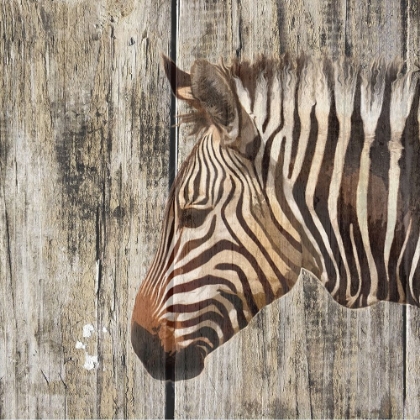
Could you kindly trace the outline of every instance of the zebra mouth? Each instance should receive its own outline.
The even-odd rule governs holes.
[[[204,367],[204,363],[205,353],[203,349],[195,345],[191,345],[175,353],[165,352],[160,339],[158,335],[152,334],[134,321],[132,321],[131,332],[131,338],[133,349],[143,364],[150,375],[155,379],[176,381],[194,378],[200,374]]]

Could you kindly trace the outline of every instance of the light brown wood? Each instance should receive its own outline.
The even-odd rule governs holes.
[[[150,262],[159,239],[160,216],[167,196],[170,101],[169,88],[160,65],[160,52],[168,53],[170,38],[170,2],[134,1],[98,1],[23,2],[14,0],[1,3],[0,11],[1,100],[0,284],[0,418],[61,418],[164,417],[164,384],[149,377],[130,348],[129,321],[136,291]]]
[[[411,65],[419,60],[419,7],[416,1],[290,0],[209,2],[204,0],[176,1],[178,10],[172,10],[171,1],[117,0],[40,2],[9,0],[0,5],[0,378],[0,417],[13,418],[162,418],[165,413],[165,384],[151,378],[135,355],[130,345],[129,324],[136,291],[150,264],[159,239],[160,225],[168,189],[171,94],[160,63],[160,53],[168,54],[171,37],[171,13],[177,13],[177,64],[187,71],[196,58],[205,58],[216,63],[221,56],[228,62],[234,56],[253,60],[260,54],[276,56],[285,52],[357,56],[365,66],[374,56],[406,58]],[[195,379],[177,383],[175,417],[186,418],[284,417],[289,418],[334,417],[420,417],[420,374],[418,350],[420,345],[420,310],[386,303],[362,310],[348,310],[336,304],[317,281],[305,274],[290,294],[264,309],[246,329],[208,357],[204,372]],[[179,162],[183,161],[195,141],[180,128]],[[180,105],[176,112],[186,112]]]

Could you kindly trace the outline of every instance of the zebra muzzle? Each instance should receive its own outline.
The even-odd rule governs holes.
[[[132,320],[131,333],[131,338],[133,349],[142,362],[148,372],[153,378],[161,380],[170,380],[174,381],[194,378],[200,374],[204,367],[204,359],[206,355],[203,349],[193,344],[176,352],[166,352],[158,335],[150,333],[136,322]]]

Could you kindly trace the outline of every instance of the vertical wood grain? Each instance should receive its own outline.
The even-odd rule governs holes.
[[[405,337],[406,341],[406,355],[405,353],[406,362],[405,375],[406,373],[404,388],[406,397],[405,414],[404,412],[406,418],[420,418],[420,370],[419,363],[420,329],[420,309],[416,308],[407,308],[406,329],[406,333]]]
[[[131,350],[129,325],[135,294],[149,264],[159,239],[157,235],[168,189],[168,160],[170,96],[160,63],[160,52],[168,52],[170,40],[170,1],[22,2],[13,0],[1,4],[1,93],[0,150],[1,154],[0,225],[0,297],[0,417],[59,418],[164,417],[165,384],[151,378]]]
[[[346,13],[347,17],[346,22],[346,32],[345,37],[347,53],[352,56],[357,58],[363,65],[368,65],[373,59],[381,57],[388,61],[395,59],[406,59],[406,11],[402,6],[403,2],[397,1],[385,1],[375,0],[367,2],[359,2],[356,0],[347,0]]]
[[[406,14],[407,24],[406,31],[407,59],[410,65],[418,64],[420,56],[419,45],[420,47],[420,28],[419,24],[420,20],[420,5],[418,1],[414,0],[407,0],[403,2],[406,7]]]
[[[281,53],[290,52],[297,55],[301,53],[308,53],[316,57],[325,54],[333,59],[343,55],[345,47],[344,39],[345,35],[346,1],[340,0],[319,0],[315,2],[308,0],[299,0],[294,2],[290,2],[286,0],[281,0],[277,2],[278,24],[280,33]]]

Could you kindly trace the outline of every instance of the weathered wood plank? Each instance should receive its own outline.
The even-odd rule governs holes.
[[[405,29],[406,35],[407,61],[412,65],[418,63],[420,56],[419,45],[420,47],[420,29],[419,25],[420,19],[420,4],[415,0],[409,0],[401,3],[406,5],[407,9],[406,13],[407,25]]]
[[[388,61],[398,58],[402,59],[406,57],[406,41],[404,37],[406,30],[405,10],[402,10],[402,2],[392,0],[386,1],[377,0],[366,2],[360,2],[356,0],[350,0],[347,2],[346,14],[347,18],[345,31],[346,49],[347,54],[357,58],[362,64],[366,65],[370,63],[373,59],[381,57]]]
[[[168,52],[170,40],[170,2],[67,1],[46,3],[10,1],[0,5],[1,56],[0,193],[0,297],[0,416],[12,418],[119,417],[164,417],[164,384],[151,378],[131,350],[129,324],[136,290],[149,264],[158,240],[157,232],[168,188],[170,94],[160,66],[160,52]]]
[[[295,54],[308,53],[318,57],[321,54],[325,54],[330,57],[335,58],[343,55],[345,46],[344,41],[344,32],[346,12],[345,8],[346,3],[342,1],[332,0],[321,0],[314,2],[307,0],[300,0],[293,2],[283,0],[277,2],[278,6],[278,24],[280,33],[281,53],[290,52]]]
[[[260,313],[249,327],[209,357],[205,370],[198,378],[176,385],[176,415],[183,418],[251,417],[326,418],[365,417],[416,417],[418,397],[416,348],[419,344],[410,337],[418,337],[418,310],[387,303],[382,303],[372,308],[354,311],[339,307],[315,280],[305,278],[291,293]],[[221,56],[237,56],[254,59],[261,53],[273,56],[288,51],[298,54],[302,51],[317,55],[326,54],[334,59],[343,55],[356,57],[363,66],[369,65],[373,58],[381,56],[388,60],[407,57],[408,40],[404,37],[407,17],[401,2],[391,1],[384,2],[374,1],[363,4],[359,2],[326,0],[314,2],[301,0],[295,2],[275,1],[257,5],[250,2],[229,2],[223,5],[212,5],[196,2],[181,3],[178,42],[179,48],[178,63],[180,67],[188,70],[194,59],[204,57],[214,62]],[[213,27],[197,25],[196,21],[205,22],[215,13],[208,8],[227,8],[226,13],[232,12],[231,26],[226,29],[233,37],[226,39],[217,36],[218,28],[228,25],[222,18]],[[411,31],[407,37],[418,37],[415,23],[417,8],[410,4]],[[180,160],[184,159],[191,147],[193,139],[189,139],[190,144],[186,146],[180,141]],[[203,39],[214,39],[211,49]],[[199,55],[187,50],[192,43]],[[408,46],[412,58],[418,49]],[[192,8],[195,17],[190,20]],[[181,131],[181,140],[187,132]],[[406,322],[408,330],[404,333]],[[406,321],[406,309],[409,315]]]
[[[276,2],[268,2],[232,1],[232,8],[235,12],[235,20],[232,20],[232,27],[231,31],[236,34],[236,50],[231,52],[231,56],[235,52],[237,57],[243,60],[249,60],[253,61],[262,55],[269,57],[278,57],[280,54],[280,40],[277,13],[277,6]]]
[[[406,418],[420,418],[420,374],[419,359],[420,337],[420,310],[416,308],[407,308],[406,325],[405,324],[406,331],[405,338],[406,342],[405,367],[406,378],[405,379],[405,394],[406,398],[405,415]]]

